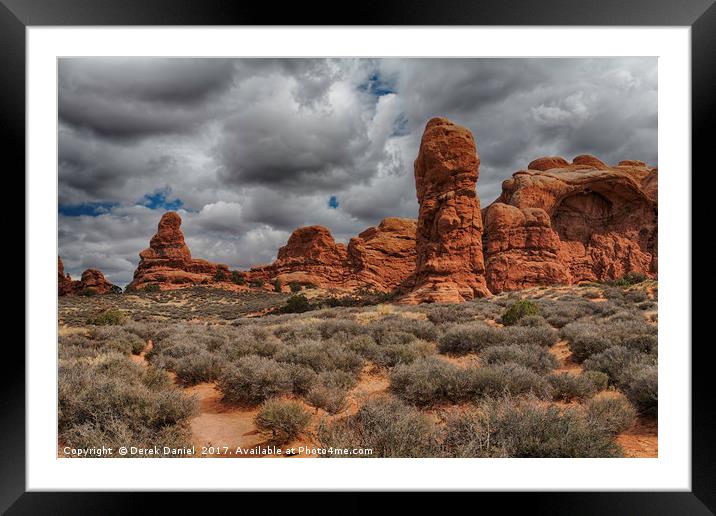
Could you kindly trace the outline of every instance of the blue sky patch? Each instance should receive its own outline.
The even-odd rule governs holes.
[[[392,85],[381,77],[379,73],[374,73],[369,77],[367,81],[360,86],[360,89],[376,96],[377,97],[396,93],[396,91]]]
[[[146,194],[139,203],[151,209],[177,210],[183,207],[183,201],[178,198],[171,200],[167,198],[171,191],[170,189],[166,189],[162,190],[158,190],[151,194]]]
[[[60,204],[58,207],[59,214],[70,217],[89,216],[95,217],[107,213],[118,204],[117,203],[105,202],[85,202],[87,203],[73,204]]]

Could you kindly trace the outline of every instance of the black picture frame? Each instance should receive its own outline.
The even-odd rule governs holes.
[[[385,0],[354,5],[320,2],[279,4],[216,0],[0,0],[0,133],[8,175],[25,169],[25,29],[30,26],[139,25],[520,25],[691,26],[692,116],[692,168],[708,171],[707,160],[712,155],[709,129],[715,120],[716,50],[716,6],[712,0],[545,0],[536,1],[512,0],[484,1],[456,0]],[[716,461],[712,436],[716,433],[714,402],[710,398],[710,361],[706,358],[708,342],[692,348],[692,492],[480,493],[479,504],[498,503],[501,511],[527,505],[531,513],[568,514],[713,514],[716,509]],[[4,362],[16,365],[2,368],[0,406],[2,430],[0,442],[0,509],[10,514],[113,514],[140,512],[161,495],[162,512],[188,513],[198,498],[190,493],[55,493],[25,492],[25,366],[25,354],[21,346],[6,344]],[[352,493],[342,504],[343,512],[368,512],[380,507],[366,498],[377,495]],[[305,499],[312,494],[294,494],[285,502],[291,505],[321,505]],[[219,508],[230,494],[212,493],[212,504]],[[429,510],[429,504],[421,494],[413,493],[409,498]],[[241,493],[244,508],[259,501],[246,499],[265,495]],[[272,512],[277,512],[277,498],[272,495]],[[686,349],[690,342],[678,343]],[[17,191],[24,191],[24,181]]]

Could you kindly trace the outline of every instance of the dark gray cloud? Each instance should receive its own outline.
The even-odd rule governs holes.
[[[499,195],[501,183],[537,156],[557,154],[569,158],[591,152],[611,164],[623,159],[639,159],[657,165],[657,63],[655,58],[536,59],[233,59],[73,58],[59,62],[59,156],[60,250],[69,272],[77,276],[86,267],[101,267],[116,283],[127,283],[165,207],[181,205],[185,234],[194,255],[242,268],[272,260],[294,227],[310,224],[326,224],[341,242],[388,216],[416,217],[417,208],[412,167],[426,121],[433,116],[445,116],[473,130],[481,160],[478,190],[484,207]]]

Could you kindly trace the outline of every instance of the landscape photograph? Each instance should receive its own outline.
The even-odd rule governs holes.
[[[658,192],[657,61],[655,57],[582,58],[58,58],[58,227],[57,458],[106,458],[658,458]]]

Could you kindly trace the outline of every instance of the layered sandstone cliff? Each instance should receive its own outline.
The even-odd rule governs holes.
[[[630,271],[652,276],[657,274],[657,170],[639,161],[623,161],[612,168],[594,156],[583,155],[575,158],[571,164],[561,157],[545,157],[531,162],[526,170],[519,171],[503,183],[501,196],[485,210],[486,283],[493,293],[534,286],[617,279]]]
[[[318,225],[299,228],[292,233],[286,245],[280,248],[276,259],[272,264],[252,268],[248,275],[249,280],[259,280],[271,282],[277,279],[284,285],[294,282],[301,284],[311,284],[322,288],[353,289],[366,288],[381,291],[390,291],[406,280],[414,270],[415,258],[415,235],[416,221],[408,219],[387,218],[376,227],[369,228],[350,240],[348,245],[337,243],[328,229]]]

